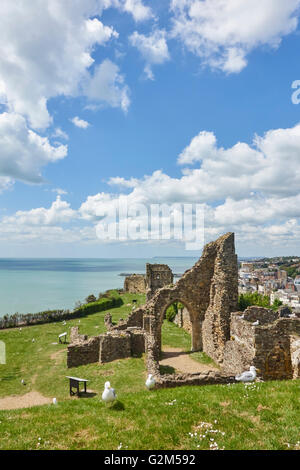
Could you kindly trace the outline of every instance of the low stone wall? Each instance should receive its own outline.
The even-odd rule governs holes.
[[[156,376],[156,388],[169,388],[181,386],[192,385],[202,386],[207,385],[227,384],[236,382],[234,376],[224,375],[218,372],[211,371],[207,373],[195,374],[180,374],[164,375]]]
[[[141,274],[133,274],[125,277],[124,284],[124,291],[130,293],[146,294],[146,279],[145,275]]]
[[[110,362],[119,359],[126,358],[131,356],[131,337],[129,333],[125,332],[117,333],[119,332],[109,332],[100,336],[100,342],[99,363],[105,363]]]
[[[70,368],[97,362],[99,361],[99,354],[100,338],[99,336],[93,337],[88,340],[83,342],[79,342],[72,344],[68,346],[67,359],[67,367]]]

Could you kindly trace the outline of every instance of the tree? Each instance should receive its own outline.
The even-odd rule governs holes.
[[[97,301],[96,297],[92,294],[88,296],[85,300],[86,303],[92,303]]]

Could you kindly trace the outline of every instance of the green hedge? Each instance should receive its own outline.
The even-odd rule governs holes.
[[[123,301],[117,291],[110,291],[109,296],[110,297],[104,297],[97,301],[91,303],[85,304],[78,308],[73,312],[74,315],[78,314],[79,315],[86,315],[88,314],[100,312],[107,309],[121,306],[123,303]]]
[[[106,293],[102,298],[95,302],[82,305],[72,311],[66,310],[50,310],[33,314],[21,314],[17,313],[12,315],[6,315],[0,318],[0,329],[12,328],[20,326],[25,326],[37,324],[42,324],[65,320],[70,320],[83,317],[89,314],[100,312],[112,308],[121,306],[124,303],[118,291],[112,290]]]

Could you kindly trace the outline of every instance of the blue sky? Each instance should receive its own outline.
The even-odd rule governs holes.
[[[226,231],[235,231],[238,251],[241,256],[298,254],[300,231],[299,221],[300,193],[300,106],[292,103],[292,83],[300,77],[298,56],[300,1],[296,0],[180,0],[165,1],[119,0],[51,0],[15,1],[3,0],[3,14],[0,20],[0,192],[0,256],[69,256],[73,257],[192,255],[197,253],[184,251],[184,243],[176,241],[101,241],[96,237],[97,210],[103,211],[117,204],[120,193],[130,204],[181,203],[203,204],[205,209],[205,240],[210,241]],[[120,184],[112,184],[117,176]]]

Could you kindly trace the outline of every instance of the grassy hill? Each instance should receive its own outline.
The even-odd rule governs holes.
[[[81,333],[95,335],[105,331],[103,318],[106,312],[99,312],[80,319],[68,321],[65,327],[61,322],[10,330],[0,331],[0,339],[6,343],[7,353],[7,365],[0,365],[0,398],[10,395],[23,395],[34,389],[46,397],[57,398],[58,406],[52,404],[23,409],[0,411],[0,449],[189,449],[300,449],[300,381],[258,383],[245,386],[240,384],[220,386],[184,387],[148,392],[144,386],[146,375],[144,358],[130,358],[103,365],[93,364],[72,369],[66,368],[66,345],[57,344],[58,335],[75,325],[79,325]],[[190,341],[189,334],[166,321],[163,328],[163,344],[188,349]],[[95,392],[91,398],[69,398],[67,375],[81,376],[89,380],[88,388]],[[123,298],[124,305],[110,310],[114,321],[124,318],[131,310],[130,302],[136,297],[142,304],[143,296],[126,294]],[[106,406],[100,401],[105,380],[110,380],[118,395],[118,402],[112,407]],[[197,360],[208,361],[204,354],[195,354]],[[25,386],[21,384],[22,378],[26,382]]]

